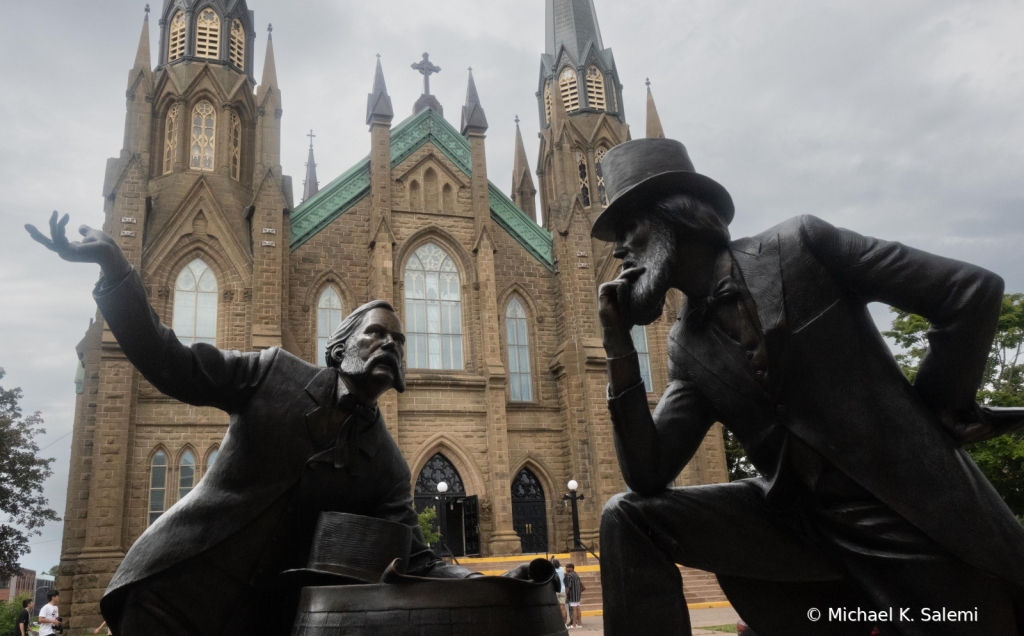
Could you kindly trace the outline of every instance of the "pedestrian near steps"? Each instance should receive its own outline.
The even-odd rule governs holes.
[[[575,572],[575,568],[574,564],[570,563],[565,566],[566,572],[565,571],[564,581],[569,609],[569,628],[582,628],[582,618],[580,604],[582,594],[586,589],[581,580],[579,575]]]
[[[555,569],[559,585],[559,589],[556,595],[563,619],[563,623],[567,623],[568,619],[567,610],[567,598],[565,584],[565,568],[563,568],[557,558],[552,558],[551,562]]]

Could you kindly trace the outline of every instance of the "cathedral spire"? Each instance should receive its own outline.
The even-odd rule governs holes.
[[[595,8],[592,0],[546,0],[546,54],[556,57],[563,44],[577,61],[582,63],[581,55],[591,41],[595,47],[600,50],[604,48]]]
[[[143,68],[147,70],[151,70],[150,44],[149,33],[149,6],[147,3],[145,11],[145,15],[135,60],[134,68]]]
[[[663,130],[650,86],[651,84],[649,78],[646,80],[647,90],[646,117],[646,138],[665,138],[665,134]]]
[[[277,87],[277,82],[276,67],[272,37],[272,24],[268,24],[268,39],[267,43],[266,54],[261,83],[261,87]]]
[[[304,202],[318,193],[318,183],[316,169],[316,165],[314,157],[313,142],[314,135],[312,129],[307,136],[311,139],[308,153],[308,157],[306,165],[306,177],[304,183],[303,195],[302,200]]]
[[[379,54],[378,53],[373,87],[371,92],[368,96],[366,122],[369,125],[374,118],[386,119],[389,124],[394,115],[391,100],[387,90]]]
[[[519,119],[517,115],[515,119],[516,129],[515,150],[511,200],[536,223],[536,206],[535,202],[536,190],[532,178],[519,124]]]
[[[470,66],[467,90],[466,102],[462,110],[461,132],[464,136],[469,132],[475,132],[482,133],[487,130],[488,125],[484,111],[480,101],[474,79],[472,73],[472,69]]]

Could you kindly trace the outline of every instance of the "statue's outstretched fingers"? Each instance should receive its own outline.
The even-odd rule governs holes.
[[[25,228],[30,235],[32,239],[41,244],[48,249],[55,251],[54,243],[45,235],[41,232],[32,224],[25,224]]]

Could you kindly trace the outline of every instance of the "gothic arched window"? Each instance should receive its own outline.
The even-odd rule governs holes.
[[[595,175],[597,179],[598,195],[599,203],[603,206],[607,206],[608,202],[602,164],[603,158],[607,151],[607,149],[602,147],[597,150],[595,154]]]
[[[171,20],[170,24],[168,40],[168,63],[182,57],[185,53],[186,35],[186,20],[184,11],[178,11]]]
[[[438,188],[438,177],[436,171],[432,168],[427,168],[423,175],[424,183],[424,201],[425,199],[424,211],[430,212],[434,212],[438,211],[439,207],[438,197],[439,193]]]
[[[234,180],[239,180],[240,174],[240,158],[241,136],[241,126],[240,119],[236,113],[231,113],[231,136],[230,141],[231,145],[230,149],[231,153],[231,175]]]
[[[177,150],[177,133],[179,110],[179,105],[175,104],[170,107],[167,114],[165,128],[163,169],[162,173],[167,174],[173,171],[174,162],[176,158]]]
[[[422,210],[422,205],[421,190],[418,181],[414,180],[410,182],[409,191],[409,210],[418,211]]]
[[[152,524],[165,511],[165,499],[167,468],[167,463],[166,454],[162,451],[158,451],[154,456],[151,462],[151,467],[149,497],[149,503],[148,524]]]
[[[186,451],[182,456],[179,465],[179,488],[178,499],[184,498],[192,489],[195,485],[196,467],[195,458],[191,451]]]
[[[450,212],[454,211],[454,197],[452,185],[446,183],[442,189],[442,207],[443,211]]]
[[[587,207],[591,205],[586,155],[580,151],[576,151],[575,156],[578,169],[578,179],[581,197],[583,201],[583,205]]]
[[[209,102],[203,101],[194,106],[192,117],[191,150],[191,168],[211,172],[214,168],[214,155],[216,115],[212,106]]]
[[[215,449],[210,452],[207,460],[206,469],[207,471],[212,467],[216,460],[220,449]]]
[[[506,313],[506,324],[510,393],[511,401],[532,401],[531,371],[527,317],[524,307],[518,298],[513,298],[508,305]]]
[[[579,92],[577,76],[574,70],[569,67],[565,67],[561,73],[559,79],[559,85],[563,103],[567,112],[572,112],[579,109]]]
[[[458,370],[463,368],[460,283],[458,270],[447,253],[435,244],[428,243],[418,248],[410,257],[405,268],[405,308],[407,344],[407,360],[409,368]]]
[[[650,359],[646,326],[640,325],[635,325],[632,329],[631,333],[635,349],[638,354],[640,370],[645,386],[645,390],[649,392],[653,390]]]
[[[447,495],[465,495],[466,491],[461,478],[457,470],[447,458],[442,453],[435,453],[425,464],[420,472],[415,485],[415,494],[419,496],[426,495],[438,495],[437,484],[443,480],[448,486]]]
[[[592,65],[588,69],[586,75],[587,92],[588,104],[590,108],[602,110],[606,110],[605,84],[603,75],[597,67]]]
[[[336,290],[329,286],[320,295],[317,307],[317,346],[316,355],[318,365],[322,367],[326,366],[326,348],[330,337],[341,323],[343,309],[340,297]]]
[[[214,273],[204,261],[196,259],[183,268],[176,281],[174,296],[173,329],[181,342],[188,345],[195,343],[206,343],[214,345],[216,340],[218,287]]]
[[[229,44],[229,60],[239,69],[244,71],[245,41],[245,34],[244,29],[240,21],[236,19],[232,23]]]
[[[204,9],[196,21],[196,37],[195,56],[200,58],[219,59],[220,29],[220,18],[213,9]]]

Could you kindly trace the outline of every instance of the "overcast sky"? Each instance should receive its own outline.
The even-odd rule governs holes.
[[[868,0],[820,2],[816,0],[595,0],[605,45],[613,49],[624,89],[624,107],[635,138],[645,136],[645,77],[650,77],[666,135],[684,141],[697,167],[729,188],[737,206],[734,237],[755,233],[794,215],[810,213],[846,227],[985,266],[1004,276],[1008,291],[1024,291],[1020,244],[1024,235],[1024,5],[1021,1]],[[2,1],[4,20],[0,21],[0,139],[4,140],[0,161],[0,365],[9,373],[0,385],[23,387],[25,411],[42,411],[48,432],[39,442],[57,460],[45,490],[53,508],[64,514],[74,401],[75,349],[95,309],[90,293],[98,268],[64,263],[31,242],[20,226],[27,222],[44,224],[51,209],[72,214],[72,224],[102,224],[101,189],[106,158],[119,155],[123,133],[127,73],[133,64],[145,3],[127,0],[31,2]],[[398,123],[409,114],[420,91],[422,77],[408,67],[426,50],[443,71],[430,80],[450,122],[457,126],[470,65],[490,124],[487,141],[488,177],[506,192],[510,189],[515,117],[518,113],[532,166],[536,169],[538,57],[544,49],[543,0],[444,0],[438,1],[248,0],[257,20],[256,79],[262,72],[268,22],[273,22],[278,76],[283,95],[282,164],[301,194],[308,130],[313,128],[321,186],[368,154],[369,139],[364,120],[376,54],[380,53]],[[40,571],[58,563],[62,525],[49,524],[22,565]],[[154,62],[158,37],[155,19],[152,36]]]

